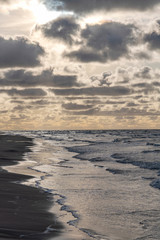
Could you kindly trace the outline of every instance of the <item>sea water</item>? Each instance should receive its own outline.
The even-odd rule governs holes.
[[[51,211],[57,215],[57,219],[64,223],[65,228],[61,236],[56,239],[69,240],[87,240],[91,239],[104,240],[160,240],[160,134],[160,130],[113,130],[104,131],[50,131],[8,132],[11,134],[21,134],[34,138],[34,144],[32,151],[25,155],[26,162],[21,164],[17,167],[17,171],[23,171],[20,169],[28,169],[28,174],[32,174],[36,177],[25,183],[45,190],[53,194],[54,203]]]

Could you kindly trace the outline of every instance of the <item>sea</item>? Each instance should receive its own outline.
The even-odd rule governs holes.
[[[90,130],[86,131],[9,131],[4,133],[22,135],[33,138],[33,145],[30,152],[27,152],[24,156],[25,161],[15,166],[4,167],[9,171],[27,174],[35,177],[23,183],[24,184],[40,188],[53,195],[53,206],[50,210],[55,214],[58,221],[63,223],[64,227],[60,236],[53,239],[58,240],[89,240],[93,239],[98,240],[160,240],[160,130]],[[53,226],[49,226],[47,231],[54,231]]]

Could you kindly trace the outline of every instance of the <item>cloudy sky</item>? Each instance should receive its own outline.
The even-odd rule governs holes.
[[[0,0],[0,104],[0,130],[47,129],[123,129],[160,128],[160,4],[160,0],[58,0]]]

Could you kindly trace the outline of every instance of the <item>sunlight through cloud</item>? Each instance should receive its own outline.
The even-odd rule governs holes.
[[[54,11],[50,11],[41,3],[40,3],[36,0],[33,1],[31,1],[29,7],[31,11],[32,11],[34,16],[36,20],[36,23],[39,24],[44,24],[56,18],[62,14],[59,12]]]

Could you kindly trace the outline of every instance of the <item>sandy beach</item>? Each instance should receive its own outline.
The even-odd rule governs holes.
[[[49,194],[36,188],[31,187],[20,184],[20,182],[31,178],[30,176],[26,176],[22,174],[18,174],[10,173],[3,169],[2,170],[2,166],[14,165],[23,160],[23,156],[25,152],[30,151],[29,147],[32,146],[32,139],[21,136],[13,136],[1,135],[0,138],[0,200],[0,239],[39,239],[50,239],[55,236],[59,235],[62,225],[56,221],[56,217],[51,213],[50,214],[49,209],[53,203],[52,198]],[[52,231],[48,231],[49,227]]]

